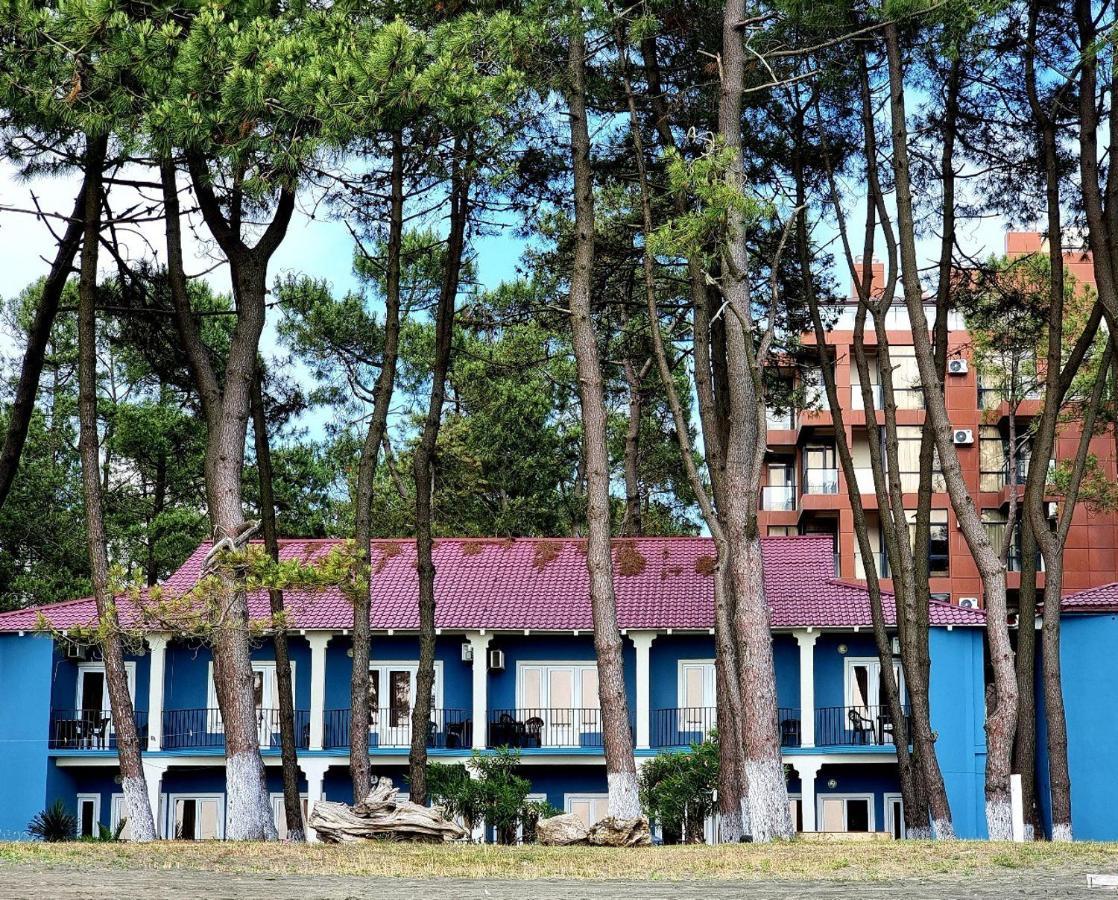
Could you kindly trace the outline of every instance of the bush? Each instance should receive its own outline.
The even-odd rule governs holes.
[[[502,747],[490,756],[475,751],[468,765],[431,764],[428,769],[428,785],[433,801],[443,807],[447,815],[461,818],[470,831],[483,821],[496,830],[498,844],[516,844],[518,828],[523,827],[524,841],[534,839],[535,823],[541,818],[554,814],[554,808],[545,802],[526,800],[532,784],[517,773],[520,762],[519,751]]]
[[[34,837],[45,842],[60,842],[72,840],[76,837],[77,823],[76,816],[70,813],[66,808],[62,800],[56,800],[51,806],[35,815],[27,827],[29,834]]]
[[[642,805],[650,820],[659,824],[666,843],[699,843],[703,842],[705,821],[714,811],[714,798],[718,780],[719,764],[717,736],[713,734],[701,744],[692,745],[690,753],[663,753],[647,761],[640,772],[640,793]]]

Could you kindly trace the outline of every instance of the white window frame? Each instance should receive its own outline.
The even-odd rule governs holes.
[[[679,659],[677,666],[677,704],[680,709],[697,709],[685,706],[686,690],[686,673],[688,669],[699,668],[703,673],[703,694],[711,700],[698,709],[713,709],[712,716],[716,717],[717,709],[716,661],[705,657],[704,659]],[[703,716],[697,722],[693,716],[685,722],[682,718],[677,724],[679,731],[692,731],[703,728],[707,724]],[[716,718],[712,718],[710,725],[716,723]]]
[[[224,840],[226,827],[226,809],[225,794],[216,792],[178,792],[165,794],[166,799],[165,808],[166,812],[165,823],[166,827],[164,834],[171,840],[175,840],[175,807],[179,800],[192,800],[196,801],[209,800],[216,800],[218,804],[217,826],[218,830],[216,840]]]
[[[793,828],[796,833],[802,833],[797,824],[797,816],[791,814],[791,804],[794,800],[798,805],[800,814],[798,818],[802,821],[803,803],[802,793],[793,793],[789,792],[787,796],[789,801],[789,810],[792,820]]]
[[[272,806],[273,818],[278,831],[281,830],[281,824],[286,828],[286,819],[285,796],[283,792],[274,792],[270,794],[270,801]],[[300,799],[302,803],[303,818],[305,827],[310,814],[309,799],[307,792],[300,792]]]
[[[379,685],[378,708],[370,710],[370,735],[376,735],[379,747],[401,747],[410,745],[411,737],[411,721],[410,710],[415,704],[419,664],[418,660],[387,660],[371,659],[369,665],[369,672],[378,671]],[[409,713],[406,724],[394,727],[388,722],[381,722],[378,710],[390,708],[384,704],[385,693],[389,688],[389,675],[390,671],[408,671],[411,675],[409,699]],[[433,722],[437,710],[443,707],[443,662],[437,659],[434,663],[434,675],[433,700],[431,713]]]
[[[77,793],[76,798],[76,806],[77,810],[75,834],[78,838],[83,837],[81,830],[82,826],[82,805],[87,802],[93,805],[93,815],[92,820],[93,830],[90,836],[96,839],[99,835],[99,828],[101,816],[101,795],[97,793]]]
[[[869,670],[870,676],[867,688],[872,691],[879,691],[881,666],[879,657],[847,657],[844,662],[844,706],[848,708],[858,708],[859,704],[853,703],[853,669],[858,666],[866,666]],[[900,660],[893,660],[894,671],[901,698],[905,697],[905,687],[903,669]],[[875,701],[866,705],[879,707],[887,705],[878,692]]]
[[[262,709],[278,709],[278,683],[276,675],[276,660],[252,660],[251,664],[253,673],[259,672],[263,674],[262,697]],[[207,731],[211,734],[220,734],[224,732],[224,727],[214,679],[214,666],[212,660],[208,663],[207,714]],[[270,745],[272,740],[271,723],[261,719],[258,725],[260,743],[266,747]],[[290,665],[292,688],[296,683],[296,663],[292,660]],[[276,697],[276,706],[269,705],[272,697]],[[278,717],[276,723],[278,727]]]
[[[553,705],[550,699],[550,671],[572,670],[572,699],[581,698],[583,694],[582,683],[583,672],[592,670],[598,678],[597,662],[584,660],[518,660],[517,665],[515,695],[515,708],[519,710],[536,709],[526,702],[524,684],[525,672],[534,669],[541,670],[540,690],[541,694],[540,710],[562,709]],[[541,737],[542,745],[546,747],[580,747],[582,734],[599,734],[602,730],[599,696],[596,692],[594,698],[596,705],[592,707],[572,706],[571,709],[598,710],[596,721],[589,721],[585,712],[577,721],[565,722],[545,722]],[[577,737],[577,743],[569,740]]]
[[[568,813],[572,813],[572,805],[577,802],[587,801],[592,802],[604,800],[608,803],[609,793],[583,792],[564,793],[564,812]],[[591,825],[595,824],[592,821]]]
[[[77,667],[77,676],[75,686],[75,710],[81,710],[84,675],[88,672],[99,672],[104,675],[102,695],[102,711],[108,712],[111,708],[108,690],[108,678],[104,662],[94,662],[78,662]],[[125,661],[125,667],[131,701],[135,704],[136,681],[136,661]]]
[[[109,826],[114,835],[121,820],[128,818],[125,798],[123,793],[113,793],[110,797],[110,819]],[[166,804],[166,794],[161,793],[157,799],[158,808],[153,810],[153,814],[157,838],[161,836],[162,826]]]
[[[817,827],[822,831],[823,821],[823,804],[825,800],[843,800],[843,829],[841,833],[854,833],[849,831],[847,801],[854,800],[866,800],[868,809],[867,832],[872,833],[876,832],[875,799],[873,793],[819,793],[816,799],[816,815]]]
[[[895,830],[899,831],[900,839],[904,839],[907,835],[904,817],[903,796],[898,792],[885,792],[883,796],[884,825],[886,833],[893,834]],[[895,821],[894,804],[897,804],[897,812],[900,816],[899,821]]]

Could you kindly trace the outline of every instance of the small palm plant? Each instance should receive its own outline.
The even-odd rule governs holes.
[[[67,810],[62,800],[56,800],[52,805],[36,814],[28,825],[27,829],[30,835],[45,842],[60,842],[74,839],[77,826],[77,818]]]

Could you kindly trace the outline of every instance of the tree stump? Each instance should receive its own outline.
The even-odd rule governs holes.
[[[435,843],[464,840],[469,834],[456,823],[447,819],[440,810],[397,799],[398,792],[389,779],[381,778],[363,801],[351,807],[346,804],[322,801],[316,802],[308,825],[315,830],[320,840],[331,843],[344,843],[385,837],[408,841]]]

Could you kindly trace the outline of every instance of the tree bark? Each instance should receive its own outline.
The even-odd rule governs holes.
[[[189,156],[192,182],[205,222],[229,261],[237,314],[221,383],[217,378],[189,304],[182,259],[181,226],[174,164],[168,158],[162,164],[168,251],[168,272],[179,332],[200,396],[208,430],[204,466],[207,504],[215,542],[237,549],[246,530],[241,489],[252,382],[255,376],[259,340],[264,326],[268,261],[284,237],[294,209],[294,192],[289,186],[281,189],[273,218],[254,247],[246,246],[241,235],[240,196],[233,190],[228,219],[214,193],[205,161]],[[243,571],[220,565],[213,572],[224,613],[213,632],[214,681],[224,728],[227,790],[227,836],[232,839],[275,839],[276,833],[260,750],[248,629],[248,608]]]
[[[586,42],[580,4],[576,5],[569,39],[566,92],[571,134],[571,152],[574,183],[574,259],[570,279],[569,302],[573,344],[579,384],[587,494],[587,555],[609,800],[609,815],[626,820],[640,815],[638,786],[623,669],[622,638],[618,627],[612,568],[608,451],[603,383],[596,336],[591,313],[590,291],[595,253],[595,216],[589,132],[585,92]]]
[[[0,508],[4,504],[15,477],[35,404],[39,383],[52,330],[63,291],[73,269],[73,262],[82,238],[84,224],[83,213],[89,173],[88,169],[65,231],[58,244],[54,261],[44,281],[33,321],[28,332],[20,374],[10,411],[4,442],[0,452]],[[100,171],[96,177],[100,183]]]
[[[123,644],[110,575],[103,514],[97,410],[97,361],[96,312],[98,255],[101,225],[102,177],[107,145],[107,137],[88,137],[87,141],[81,215],[84,223],[79,283],[78,350],[79,354],[79,442],[88,549],[114,737],[116,741],[122,787],[133,841],[152,841],[157,837],[141,759],[141,748],[124,658]]]
[[[743,704],[742,735],[745,752],[745,780],[748,786],[750,828],[755,841],[764,842],[793,836],[779,737],[775,676],[768,608],[764,593],[762,550],[757,518],[761,473],[767,438],[762,373],[762,367],[773,325],[755,348],[748,276],[749,265],[743,210],[737,205],[727,208],[722,256],[721,288],[724,299],[725,357],[729,410],[725,462],[725,513],[730,576],[736,603],[734,628],[737,641],[740,690]],[[729,0],[724,11],[722,31],[722,76],[717,130],[729,155],[725,180],[732,193],[745,195],[741,126],[745,52],[739,24],[746,19],[743,0]]]
[[[459,288],[466,226],[469,215],[469,158],[463,158],[465,142],[456,138],[451,166],[450,224],[443,275],[435,319],[435,354],[430,397],[422,434],[413,456],[413,471],[416,493],[416,536],[419,583],[419,634],[420,648],[409,758],[409,782],[412,801],[422,805],[428,798],[426,775],[428,734],[431,720],[436,642],[435,619],[436,609],[433,525],[433,498],[436,450],[451,354],[456,300]],[[474,727],[484,727],[484,723],[475,723]]]
[[[964,481],[955,446],[951,439],[951,425],[938,379],[919,278],[908,152],[908,136],[905,107],[903,66],[896,23],[888,23],[884,29],[888,64],[893,142],[893,171],[895,183],[902,283],[911,326],[916,361],[924,391],[927,417],[933,430],[947,488],[956,519],[974,559],[983,584],[987,613],[987,639],[994,680],[993,701],[987,710],[986,819],[991,840],[1012,839],[1009,784],[1017,715],[1017,683],[1007,617],[1005,569],[992,545]]]
[[[404,161],[402,135],[398,131],[392,135],[392,159],[386,272],[384,345],[381,365],[374,391],[374,407],[360,456],[355,499],[354,547],[359,570],[351,600],[354,609],[351,684],[350,763],[354,802],[362,802],[372,787],[368,748],[370,721],[368,686],[371,639],[370,617],[371,605],[371,552],[370,548],[373,487],[379,451],[386,435],[387,421],[393,393],[399,347],[401,296],[401,256],[404,203],[403,165]]]
[[[297,758],[297,741],[291,668],[286,627],[279,625],[274,629],[273,642],[275,654],[285,818],[288,842],[305,842],[305,832],[299,783],[300,777]],[[257,369],[253,384],[251,404],[260,498],[260,511],[265,550],[273,561],[279,562],[279,548],[273,489],[273,474],[262,385],[262,363]],[[281,620],[284,614],[284,597],[282,589],[271,588],[269,592],[270,611],[274,619]]]

